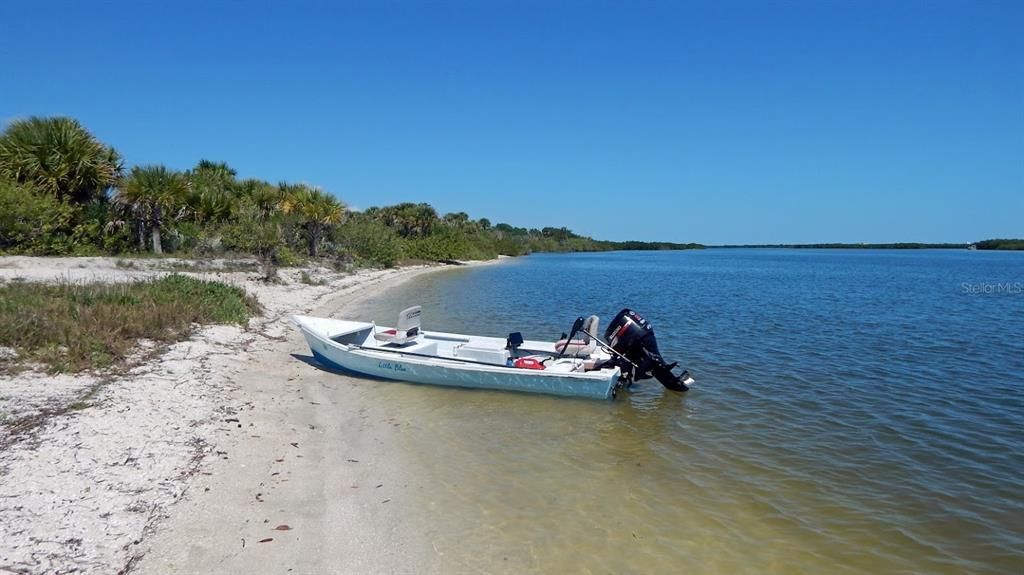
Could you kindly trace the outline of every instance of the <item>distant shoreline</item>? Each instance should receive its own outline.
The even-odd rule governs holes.
[[[967,249],[971,244],[962,243],[956,244],[896,243],[870,244],[850,243],[823,243],[821,244],[742,244],[708,245],[709,249],[765,248],[812,249]]]
[[[948,249],[965,249],[1015,251],[1024,250],[1024,240],[1014,239],[995,239],[971,243],[927,243],[909,242],[887,243],[828,243],[806,244],[742,244],[708,245],[707,249],[765,248],[810,249]]]

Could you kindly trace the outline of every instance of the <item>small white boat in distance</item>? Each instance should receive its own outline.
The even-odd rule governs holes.
[[[639,343],[637,338],[623,337],[631,326],[649,330],[656,363],[646,348],[640,350],[644,355],[631,358],[597,338],[598,318],[578,319],[569,335],[557,342],[524,340],[518,332],[504,338],[426,331],[421,329],[422,309],[415,306],[402,311],[395,328],[378,327],[374,323],[303,316],[291,317],[307,341],[315,359],[325,367],[358,375],[417,383],[471,388],[516,391],[604,399],[614,398],[621,387],[643,377],[650,377],[651,370],[668,387],[684,392],[691,380],[688,373],[676,377],[661,359],[649,325],[636,326],[627,316],[625,328],[613,323],[619,342]],[[658,374],[658,368],[673,378],[671,385]]]

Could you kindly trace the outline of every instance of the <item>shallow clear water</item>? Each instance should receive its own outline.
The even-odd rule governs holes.
[[[429,275],[399,287],[361,313],[363,318],[389,324],[404,305],[424,304],[424,328],[502,336],[520,330],[528,338],[547,339],[567,330],[576,316],[598,313],[606,323],[621,307],[631,306],[652,321],[664,355],[689,367],[699,384],[685,396],[666,391],[647,381],[611,402],[383,383],[371,390],[394,408],[395,423],[421,470],[425,515],[413,518],[434,542],[443,571],[629,573],[679,572],[822,573],[1024,573],[1024,292],[1024,254],[943,251],[707,250],[683,252],[536,255],[490,266]]]

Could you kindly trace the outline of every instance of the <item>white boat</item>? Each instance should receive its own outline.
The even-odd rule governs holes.
[[[291,317],[307,341],[315,359],[324,367],[358,375],[417,383],[472,388],[502,390],[605,399],[614,398],[620,388],[636,378],[650,377],[650,370],[666,369],[676,386],[665,382],[667,387],[683,392],[692,381],[687,372],[677,378],[670,373],[673,366],[641,364],[647,358],[637,355],[632,360],[597,337],[598,318],[578,319],[569,335],[557,342],[524,340],[519,333],[512,333],[506,338],[427,331],[421,329],[422,310],[418,305],[402,311],[395,328],[379,327],[375,323],[304,316]],[[652,330],[644,323],[641,327],[649,331],[654,353],[660,363]],[[627,327],[636,325],[626,318]],[[615,331],[624,331],[613,324]]]

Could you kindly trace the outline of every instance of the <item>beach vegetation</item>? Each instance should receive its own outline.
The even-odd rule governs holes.
[[[332,193],[304,183],[270,182],[254,178],[239,179],[237,171],[225,162],[203,159],[189,169],[179,171],[163,165],[134,166],[126,172],[119,154],[72,119],[57,117],[13,121],[0,136],[0,252],[39,255],[86,255],[206,257],[256,256],[267,280],[275,279],[277,267],[303,264],[310,259],[343,266],[394,266],[402,263],[484,259],[541,252],[634,249],[683,249],[701,246],[687,244],[598,241],[563,228],[529,229],[472,217],[464,211],[440,214],[431,204],[408,202],[353,211]]]
[[[123,163],[119,154],[111,147],[103,144],[74,119],[65,117],[32,117],[11,122],[0,136],[0,177],[22,184],[27,184],[39,191],[61,200],[82,204],[101,199],[122,175]]]
[[[288,193],[290,210],[297,217],[297,221],[304,231],[304,237],[307,243],[309,257],[319,257],[321,245],[327,233],[336,225],[340,223],[344,214],[344,206],[335,198],[319,189],[303,185],[293,187]]]
[[[53,251],[61,251],[62,246],[66,244],[74,229],[74,209],[66,202],[61,200],[56,196],[37,192],[29,185],[0,179],[0,249],[17,249],[26,253],[39,253],[43,254]]]
[[[11,282],[0,285],[0,346],[15,350],[19,364],[40,364],[51,372],[76,372],[118,364],[130,357],[141,339],[162,343],[172,343],[187,338],[198,325],[217,324],[246,325],[250,317],[259,313],[258,303],[241,288],[176,274],[159,278],[129,283],[74,283],[42,284],[30,282]],[[0,369],[14,369],[13,361]]]
[[[139,249],[144,250],[147,246],[147,237],[152,238],[149,246],[155,254],[163,254],[161,229],[184,217],[187,212],[186,199],[190,184],[183,174],[173,171],[161,165],[133,167],[128,177],[119,183],[114,203],[120,207],[138,242]]]
[[[271,282],[277,280],[277,269],[281,263],[280,256],[285,247],[282,219],[280,215],[264,215],[256,207],[249,204],[240,212],[242,216],[223,229],[223,245],[230,250],[254,255],[259,262],[265,281]]]

